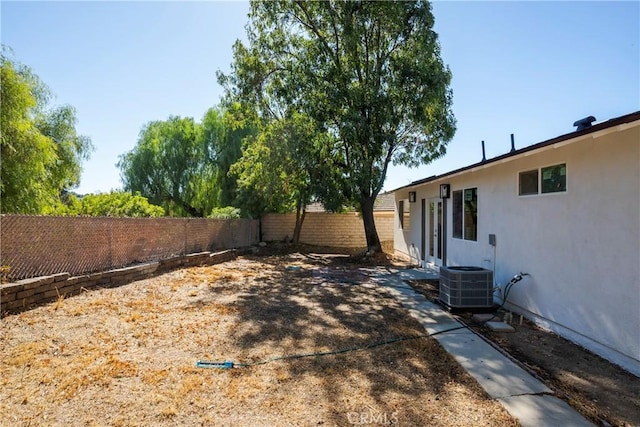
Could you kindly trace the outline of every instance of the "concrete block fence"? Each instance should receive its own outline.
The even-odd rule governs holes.
[[[257,220],[221,220],[198,218],[114,218],[30,216],[22,215],[0,215],[0,266],[8,266],[10,283],[0,285],[0,313],[21,311],[35,305],[78,293],[84,289],[117,286],[178,268],[223,262],[236,257],[238,253],[260,241],[260,228],[263,241],[280,241],[292,237],[295,221],[295,214],[268,214],[263,217],[262,224]],[[362,221],[357,213],[338,214],[319,212],[308,212],[303,226],[300,243],[322,246],[360,248],[366,247]],[[377,212],[375,216],[376,225],[382,245],[393,247],[393,212]]]
[[[366,241],[362,219],[356,212],[344,213],[307,212],[303,225],[300,238],[301,243],[313,245],[335,247],[366,248]],[[263,241],[280,241],[292,238],[295,225],[295,214],[266,214],[262,220]],[[390,247],[393,248],[394,224],[394,212],[374,212],[374,218],[379,237],[384,247],[384,242],[391,242]]]
[[[0,215],[0,266],[8,266],[10,279],[15,280],[66,273],[75,276],[125,267],[137,264],[163,260],[192,253],[247,247],[259,242],[259,221],[246,219],[225,220],[198,218],[122,218],[100,217],[67,217],[12,215]]]

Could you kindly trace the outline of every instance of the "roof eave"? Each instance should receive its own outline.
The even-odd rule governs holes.
[[[575,131],[501,155],[485,161],[472,164],[440,175],[436,175],[416,181],[389,191],[392,192],[407,189],[434,182],[466,172],[482,169],[493,166],[498,163],[502,163],[514,160],[525,155],[530,155],[537,151],[541,151],[550,148],[577,142],[589,136],[597,137],[596,133],[601,132],[608,133],[615,130],[619,127],[623,130],[630,126],[624,126],[635,122],[639,122],[634,125],[640,125],[640,110],[636,112],[605,121],[580,131]]]

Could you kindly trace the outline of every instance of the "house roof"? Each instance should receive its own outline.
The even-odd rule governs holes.
[[[374,204],[374,211],[395,211],[395,198],[393,192],[385,192],[387,193],[382,193],[378,195]]]
[[[318,202],[314,202],[306,206],[305,210],[307,211],[305,212],[326,212],[326,211],[323,206],[322,203]]]
[[[435,175],[409,183],[410,184],[391,190],[391,193],[399,190],[408,188],[435,181],[477,168],[482,167],[514,157],[560,143],[564,142],[571,143],[573,139],[577,139],[583,136],[601,131],[628,123],[640,120],[640,110],[632,113],[608,120],[579,131],[576,131],[566,134],[538,143],[480,162],[464,167],[439,175]]]

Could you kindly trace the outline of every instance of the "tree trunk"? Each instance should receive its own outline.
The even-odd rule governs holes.
[[[183,209],[190,215],[193,217],[204,217],[203,212],[187,204],[182,204]]]
[[[375,224],[374,215],[374,205],[375,197],[367,197],[362,200],[361,205],[362,216],[367,246],[367,252],[374,253],[378,253],[382,252],[381,245]]]
[[[176,205],[180,206],[183,210],[185,212],[193,217],[204,217],[204,214],[202,210],[199,210],[181,200],[177,199],[173,199],[176,204]]]
[[[297,206],[296,211],[296,221],[294,229],[293,238],[293,243],[297,245],[299,242],[302,227],[306,214],[306,209],[300,206]]]

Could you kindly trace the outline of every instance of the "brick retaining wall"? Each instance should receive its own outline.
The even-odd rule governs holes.
[[[86,289],[122,286],[130,282],[147,278],[178,268],[220,263],[235,259],[241,251],[233,249],[215,253],[207,252],[195,253],[147,263],[85,275],[73,276],[66,272],[47,276],[25,279],[12,283],[0,284],[0,314],[23,311],[33,306],[52,301],[60,297],[65,297],[77,294]]]

